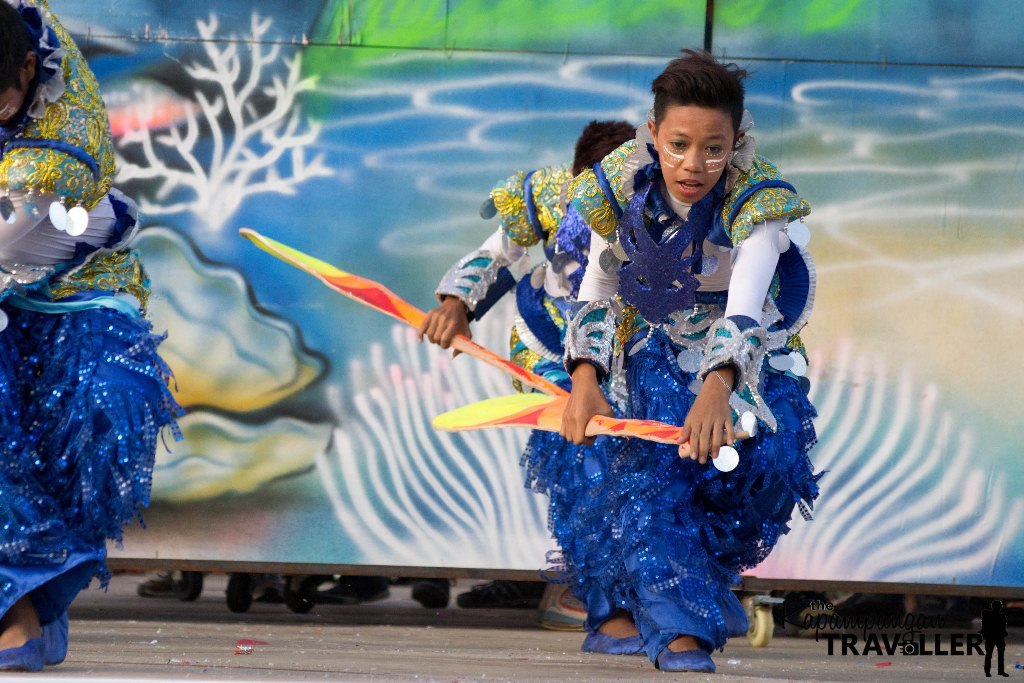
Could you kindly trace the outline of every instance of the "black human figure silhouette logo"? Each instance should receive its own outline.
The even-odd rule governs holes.
[[[1004,604],[997,599],[991,602],[991,610],[982,610],[982,627],[980,632],[985,641],[985,654],[984,669],[986,676],[991,677],[991,664],[993,649],[997,651],[998,674],[1005,677],[1010,676],[1004,670],[1004,657],[1007,619],[1002,610]]]

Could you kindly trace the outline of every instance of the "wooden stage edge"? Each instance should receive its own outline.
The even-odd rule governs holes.
[[[112,557],[107,560],[111,570],[132,572],[181,571],[195,571],[209,573],[267,573],[287,575],[364,575],[415,578],[433,578],[499,580],[542,580],[549,573],[541,571],[481,568],[447,567],[421,567],[374,565],[342,565],[307,563],[293,563],[241,562],[210,560],[127,558]],[[852,592],[883,594],[945,595],[1013,599],[1024,599],[1024,587],[896,582],[879,582],[761,578],[752,575],[742,577],[742,585],[737,589],[752,592],[787,591]]]

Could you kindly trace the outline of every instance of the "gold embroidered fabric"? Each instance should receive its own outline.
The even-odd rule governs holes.
[[[744,192],[758,183],[767,180],[785,180],[777,167],[765,158],[756,156],[749,171],[740,175],[730,193],[722,209],[722,219],[733,245],[739,245],[749,236],[755,223],[771,219],[797,220],[806,217],[811,211],[809,204],[796,194],[786,189],[776,188],[766,188],[758,191],[746,201],[735,220],[730,224],[729,219],[738,200]]]
[[[121,249],[94,258],[79,268],[51,282],[48,291],[51,300],[56,301],[86,291],[103,291],[111,294],[128,293],[138,300],[142,315],[146,314],[150,292],[149,280],[137,251],[133,249]]]
[[[490,194],[499,215],[503,229],[512,241],[524,247],[533,246],[542,240],[546,242],[554,238],[555,232],[563,217],[563,208],[560,204],[562,190],[572,177],[569,164],[541,168],[534,171],[530,178],[532,207],[543,235],[539,235],[530,217],[525,195],[526,172],[518,172],[495,185]]]
[[[617,226],[617,219],[611,203],[603,190],[593,169],[586,169],[572,180],[569,190],[570,201],[593,231],[607,239],[613,239]],[[637,140],[632,140],[625,143],[612,152],[602,160],[601,167],[608,181],[609,186],[620,208],[624,210],[628,203],[623,191],[623,169],[626,158],[637,149]]]

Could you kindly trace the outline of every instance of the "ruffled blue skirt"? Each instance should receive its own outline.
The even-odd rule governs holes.
[[[609,454],[614,454],[621,446],[621,438],[598,437],[592,446],[578,446],[567,441],[557,432],[532,430],[519,464],[524,468],[526,487],[539,493],[546,494],[549,499],[548,528],[564,550],[564,543],[573,539],[571,527],[574,509],[579,501],[602,477],[607,468]],[[575,593],[581,593],[581,586],[575,582],[582,574],[573,564],[578,555],[563,550],[548,556],[549,566],[545,578],[551,582],[567,582]],[[554,382],[567,391],[571,390],[571,381],[562,364],[543,359],[530,369]]]
[[[22,596],[30,593],[43,624],[57,618],[95,575],[106,583],[105,540],[121,541],[123,525],[140,517],[140,507],[148,504],[153,463],[162,428],[173,423],[180,410],[169,389],[170,370],[156,353],[161,337],[152,334],[149,322],[105,307],[65,313],[41,313],[3,305],[10,323],[0,336],[0,492],[0,615]]]
[[[547,489],[552,495],[552,527],[563,551],[563,568],[572,574],[570,586],[588,605],[588,628],[595,629],[621,608],[633,614],[652,662],[666,645],[681,634],[695,636],[708,651],[721,648],[729,637],[745,633],[748,625],[741,605],[731,590],[740,572],[763,561],[784,532],[797,505],[804,514],[817,494],[817,480],[807,455],[816,440],[812,420],[817,414],[795,378],[769,370],[765,364],[763,394],[778,420],[778,432],[764,431],[737,445],[741,464],[729,474],[678,456],[676,447],[631,439],[613,439],[595,454],[576,453],[569,468],[545,461],[543,437],[531,438],[526,460],[533,464],[534,487]],[[635,354],[627,358],[625,370],[629,394],[628,417],[682,425],[695,396],[688,390],[695,377],[681,370],[676,360],[678,350],[658,331]]]

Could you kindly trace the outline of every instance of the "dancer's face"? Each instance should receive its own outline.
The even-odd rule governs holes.
[[[731,116],[722,110],[691,105],[671,105],[666,108],[662,119],[656,127],[653,121],[648,122],[661,163],[663,176],[668,190],[676,200],[689,204],[697,202],[709,193],[721,177],[733,148],[735,137]]]
[[[0,125],[7,125],[22,108],[30,86],[36,74],[36,54],[30,51],[26,56],[22,66],[19,71],[16,85],[8,88],[0,93]]]

